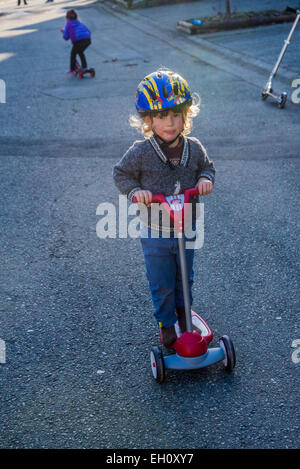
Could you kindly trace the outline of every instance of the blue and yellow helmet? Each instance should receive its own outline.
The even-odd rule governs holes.
[[[169,70],[158,70],[145,77],[138,86],[136,93],[136,108],[139,113],[147,113],[153,111],[161,111],[175,107],[183,104],[190,105],[192,104],[192,98],[190,90],[186,81],[178,74]]]

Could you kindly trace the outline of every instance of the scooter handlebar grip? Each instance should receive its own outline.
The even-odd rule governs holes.
[[[165,198],[166,197],[162,194],[153,194],[152,197],[151,203],[162,203],[166,201]],[[132,200],[133,203],[138,203],[138,202],[135,196],[134,196]]]
[[[199,195],[199,191],[198,188],[190,188],[192,189],[188,189],[184,191],[186,199],[188,200],[193,197],[195,197]]]

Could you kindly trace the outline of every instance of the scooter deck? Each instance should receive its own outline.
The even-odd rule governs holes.
[[[225,355],[224,350],[220,347],[216,348],[209,348],[206,353],[200,356],[196,357],[183,357],[178,355],[177,353],[163,357],[164,362],[164,366],[166,369],[181,370],[191,370],[196,369],[203,368],[225,359]]]
[[[79,69],[77,73],[78,73],[79,78],[83,78],[86,74],[91,74],[89,75],[93,78],[95,75],[95,70],[92,68],[85,70]]]
[[[206,353],[202,355],[194,357],[184,357],[177,354],[177,353],[163,357],[165,369],[182,370],[191,370],[196,369],[203,368],[220,361],[224,360],[225,358],[224,350],[220,347],[214,348],[207,349]],[[212,340],[213,338],[213,333],[211,329],[203,318],[195,312],[191,310],[192,316],[192,323],[195,327],[201,331],[201,335],[207,346]],[[176,332],[179,338],[181,336],[181,332],[179,328],[178,323],[176,323],[175,328]],[[173,346],[169,348],[175,350]]]

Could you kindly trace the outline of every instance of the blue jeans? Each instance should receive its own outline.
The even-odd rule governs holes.
[[[145,261],[146,273],[152,297],[153,304],[155,309],[154,315],[158,324],[162,327],[169,327],[175,324],[177,320],[176,312],[176,307],[184,307],[184,301],[180,265],[178,239],[174,237],[166,238],[151,238],[149,234],[149,238],[140,237],[141,243]],[[190,292],[190,301],[192,306],[192,289],[194,273],[193,269],[194,249],[186,249],[186,259]]]

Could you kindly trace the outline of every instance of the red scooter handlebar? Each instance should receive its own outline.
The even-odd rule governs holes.
[[[191,188],[183,191],[184,197],[184,202],[187,203],[191,200],[189,199],[195,197],[200,194],[199,193],[198,188]],[[159,193],[160,194],[152,194],[152,198],[151,203],[164,203],[166,202],[166,198],[164,195]],[[136,197],[133,197],[133,203],[137,203]]]
[[[188,205],[190,198],[197,196],[199,192],[198,188],[191,188],[183,191],[183,202],[181,197],[179,199],[180,194],[168,197],[168,199],[162,194],[153,194],[152,197],[151,203],[160,203],[166,211],[170,217],[174,225],[176,232],[180,233],[184,233],[184,220],[187,214],[188,209]],[[133,197],[133,202],[137,203],[136,197]]]

